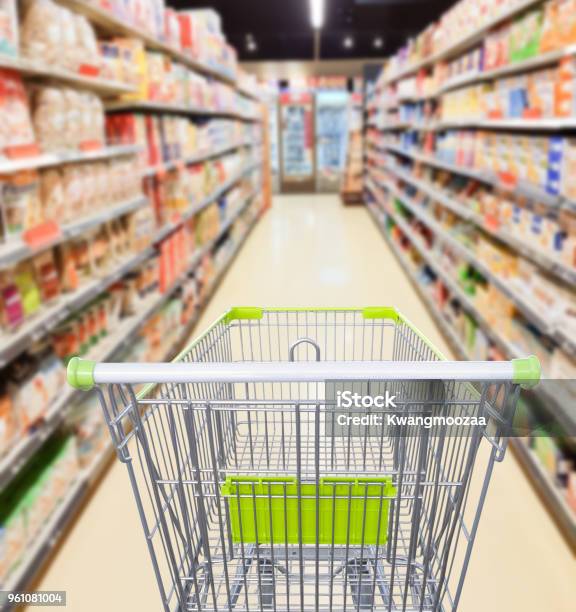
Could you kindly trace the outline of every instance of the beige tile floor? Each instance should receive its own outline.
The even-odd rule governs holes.
[[[288,306],[312,306],[395,305],[441,348],[448,352],[442,337],[365,210],[361,208],[343,208],[336,196],[292,196],[275,198],[274,207],[258,225],[204,314],[197,330],[203,329],[223,311],[233,305]],[[497,464],[488,496],[460,608],[464,612],[568,612],[576,609],[576,562],[513,458],[509,453],[503,464]],[[133,611],[144,612],[160,611],[160,605],[153,574],[124,468],[118,462],[110,470],[37,587],[68,591],[68,609],[75,612]]]

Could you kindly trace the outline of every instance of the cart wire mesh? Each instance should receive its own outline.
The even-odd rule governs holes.
[[[486,426],[434,424],[426,429],[408,422],[394,427],[334,427],[334,389],[354,388],[355,381],[285,382],[253,382],[248,379],[242,382],[166,383],[140,389],[130,384],[110,384],[97,389],[119,459],[126,464],[165,610],[305,611],[319,610],[437,611],[457,608],[493,466],[505,456],[507,426],[511,423],[519,388],[510,381],[474,383],[459,381],[382,380],[360,383],[365,392],[400,397],[397,409],[402,414],[439,410],[444,414],[486,418]],[[269,309],[250,319],[225,315],[177,359],[183,363],[314,362],[440,361],[444,357],[403,317],[367,318],[362,310],[293,310]]]

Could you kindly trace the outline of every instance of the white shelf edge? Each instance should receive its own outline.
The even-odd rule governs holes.
[[[58,66],[52,66],[21,56],[13,56],[0,53],[0,68],[8,69],[20,72],[25,76],[45,78],[52,80],[56,80],[68,85],[77,86],[103,96],[112,96],[135,92],[136,89],[124,83],[110,80],[98,76],[94,77],[86,76]]]
[[[17,159],[10,159],[0,158],[0,174],[12,174],[23,170],[38,169],[54,166],[91,161],[96,161],[138,154],[143,148],[138,145],[111,145],[92,151],[74,151],[54,153],[48,153],[33,157]]]
[[[179,114],[208,116],[215,117],[227,117],[248,122],[260,122],[261,118],[257,115],[251,115],[237,112],[231,109],[213,109],[153,101],[135,100],[133,101],[128,101],[110,102],[105,104],[106,110],[110,112],[125,110],[145,110]]]

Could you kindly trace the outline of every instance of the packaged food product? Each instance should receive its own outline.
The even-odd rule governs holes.
[[[77,147],[84,140],[85,134],[86,126],[91,119],[90,94],[67,88],[62,90],[62,94],[64,103],[65,119],[64,132],[65,130],[65,141],[68,148],[73,149]]]
[[[39,224],[44,220],[40,196],[39,181],[38,173],[34,170],[26,170],[8,175],[0,176],[0,200],[3,204],[0,208],[2,215],[2,223],[6,237],[16,237]]]
[[[60,49],[60,53],[57,59],[59,64],[73,72],[77,71],[81,60],[82,48],[77,36],[75,17],[70,11],[63,7],[59,7],[60,35],[60,39],[59,43]]]
[[[39,87],[33,90],[33,118],[34,128],[38,142],[44,151],[49,152],[61,151],[69,146],[70,142],[67,116],[68,112],[66,100],[63,89],[53,87]]]
[[[47,65],[59,65],[63,58],[70,52],[68,48],[61,48],[66,34],[64,30],[63,18],[67,11],[50,0],[34,0],[26,4],[20,31],[21,39],[21,52],[27,58],[41,62]]]
[[[79,463],[81,467],[86,467],[92,462],[93,458],[99,455],[103,450],[107,440],[107,432],[100,414],[99,402],[97,397],[93,395],[87,395],[80,404],[76,405],[67,420],[68,425],[72,428],[76,443],[76,447]]]
[[[12,403],[11,397],[8,391],[7,386],[3,379],[0,383],[0,457],[9,449],[12,444],[15,437],[17,426],[16,415]]]
[[[18,26],[16,0],[0,0],[0,53],[6,55],[15,56],[18,52]]]
[[[88,20],[82,15],[73,14],[74,27],[76,40],[78,48],[77,57],[78,64],[75,68],[80,72],[92,76],[97,76],[100,72],[101,59],[98,44],[94,30]]]
[[[75,164],[64,166],[62,173],[62,185],[63,197],[66,208],[64,218],[68,221],[82,217],[87,211],[85,204],[86,204],[87,195],[84,190],[83,171],[81,165]]]
[[[0,68],[0,113],[3,119],[0,123],[0,150],[9,155],[27,154],[33,155],[37,152],[34,147],[35,139],[28,98],[21,76],[17,72]]]
[[[40,290],[42,301],[47,302],[56,298],[60,293],[60,284],[58,272],[55,264],[53,252],[48,250],[34,258],[33,262],[35,270],[35,274]]]
[[[43,215],[45,219],[54,220],[61,224],[67,222],[66,213],[66,206],[64,194],[63,181],[62,173],[58,168],[41,171],[40,176],[40,192],[43,210]]]
[[[24,321],[24,310],[20,294],[18,287],[14,281],[12,273],[5,272],[0,274],[0,322],[2,326],[9,330],[13,330]]]
[[[41,306],[41,298],[33,268],[30,262],[23,262],[16,267],[14,274],[14,281],[20,295],[24,312],[24,316],[28,317],[35,313]]]

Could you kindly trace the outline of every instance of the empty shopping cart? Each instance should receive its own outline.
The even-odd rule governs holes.
[[[221,317],[171,364],[100,364],[74,359],[69,364],[69,383],[84,390],[96,386],[116,453],[127,468],[165,610],[338,610],[456,610],[493,467],[503,459],[520,386],[537,384],[540,366],[534,357],[508,362],[448,362],[410,322],[392,308],[338,309],[329,310],[234,308]]]

